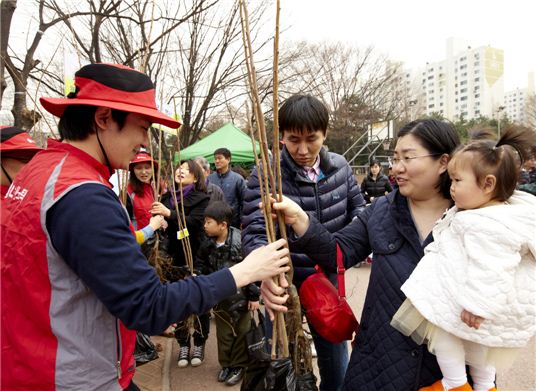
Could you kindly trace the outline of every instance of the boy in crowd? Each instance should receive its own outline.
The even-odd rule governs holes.
[[[237,384],[241,381],[248,362],[247,347],[245,336],[251,325],[251,320],[249,310],[253,311],[259,308],[259,288],[254,284],[250,284],[241,289],[238,289],[236,294],[218,303],[215,309],[218,347],[218,359],[222,368],[218,375],[218,382],[224,382],[230,386]],[[241,240],[240,230],[230,225],[233,214],[232,208],[222,201],[215,201],[206,208],[204,227],[208,239],[201,246],[197,255],[196,266],[204,275],[236,264],[242,261]]]

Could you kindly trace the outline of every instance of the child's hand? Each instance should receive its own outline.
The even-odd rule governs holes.
[[[248,304],[248,310],[250,311],[254,311],[260,308],[260,304],[259,301],[249,301]]]
[[[485,319],[481,317],[473,314],[466,310],[463,310],[461,314],[461,320],[470,327],[477,329],[479,329],[480,326],[484,320]]]

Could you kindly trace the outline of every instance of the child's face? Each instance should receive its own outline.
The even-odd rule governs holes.
[[[226,225],[225,223],[219,223],[214,219],[209,217],[205,217],[204,222],[204,228],[205,232],[208,237],[216,237],[220,235],[223,231],[225,229]]]
[[[452,168],[449,164],[448,172],[452,181],[450,191],[452,197],[456,205],[460,209],[477,209],[486,206],[491,200],[490,192],[486,192],[482,186],[477,181],[477,179],[469,165],[470,164],[457,164],[455,168]]]

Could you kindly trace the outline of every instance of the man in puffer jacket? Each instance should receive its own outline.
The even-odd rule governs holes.
[[[323,147],[328,125],[328,112],[325,106],[316,98],[306,95],[296,95],[289,98],[281,107],[279,113],[279,123],[284,146],[281,157],[282,192],[299,204],[305,211],[313,213],[330,232],[336,232],[345,226],[364,209],[365,203],[350,167],[345,159],[340,155],[326,151]],[[254,170],[248,182],[244,200],[242,224],[242,243],[244,256],[267,242],[264,218],[259,208],[260,196],[258,173]],[[320,390],[336,391],[341,387],[348,360],[348,353],[346,343],[332,344],[317,334],[314,328],[310,325],[317,353],[321,381]],[[294,270],[294,283],[298,289],[303,281],[315,271],[313,261],[303,254],[291,253]],[[335,286],[336,274],[327,276]]]

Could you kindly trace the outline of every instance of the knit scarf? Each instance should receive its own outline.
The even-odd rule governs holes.
[[[171,196],[171,207],[174,208],[175,206],[175,200],[176,198],[178,204],[180,204],[181,200],[181,193],[180,188],[175,191],[175,197]],[[184,186],[182,189],[182,198],[184,199],[194,188],[194,184],[189,184],[191,185]]]

